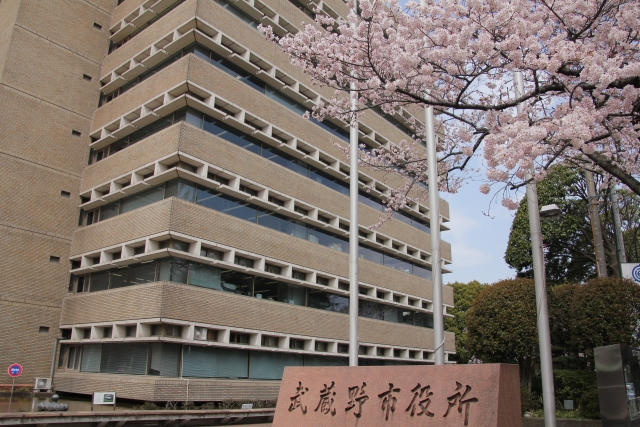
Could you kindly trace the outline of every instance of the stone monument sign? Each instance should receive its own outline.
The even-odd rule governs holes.
[[[274,419],[273,427],[342,427],[357,426],[368,427],[415,426],[462,427],[521,427],[519,370],[517,365],[495,364],[477,364],[473,365],[450,365],[440,366],[418,365],[379,367],[289,367],[285,368]]]

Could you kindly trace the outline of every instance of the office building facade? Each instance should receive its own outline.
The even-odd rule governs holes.
[[[275,399],[284,366],[346,365],[348,349],[348,197],[349,167],[337,144],[348,144],[348,127],[340,122],[305,120],[302,114],[331,93],[311,85],[306,76],[256,30],[258,23],[271,24],[279,35],[295,32],[317,12],[346,17],[348,7],[340,0],[301,3],[296,0],[68,0],[52,2],[4,0],[0,3],[0,103],[4,105],[2,159],[6,171],[0,217],[6,281],[0,285],[1,316],[6,329],[0,351],[2,361],[23,363],[26,378],[49,377],[53,368],[53,388],[62,392],[116,391],[119,397],[146,401],[250,399]],[[415,204],[375,231],[366,227],[377,222],[390,187],[401,183],[378,172],[361,169],[359,207],[360,261],[359,346],[360,364],[433,363],[433,317],[428,207]],[[392,117],[370,111],[359,123],[360,142],[371,148],[409,138],[405,110]],[[442,241],[443,263],[451,263],[451,246]],[[446,333],[445,351],[455,352],[454,335]],[[441,230],[448,219],[448,205],[441,201]],[[445,287],[445,310],[453,304],[452,292]]]

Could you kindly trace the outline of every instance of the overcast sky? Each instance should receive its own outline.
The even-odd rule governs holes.
[[[478,281],[482,283],[493,283],[501,279],[514,278],[515,270],[511,269],[504,260],[504,255],[507,245],[514,212],[509,211],[500,204],[500,196],[490,205],[492,193],[483,196],[478,189],[481,182],[474,181],[466,183],[460,191],[456,194],[441,193],[440,196],[449,202],[451,221],[447,224],[451,230],[442,233],[440,238],[452,244],[453,264],[449,266],[453,273],[443,274],[443,283]],[[478,165],[472,167],[482,167],[479,160],[474,160]],[[490,216],[485,215],[490,210]]]

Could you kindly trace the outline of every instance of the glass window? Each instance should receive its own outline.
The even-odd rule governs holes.
[[[342,252],[349,253],[348,240],[340,237],[333,236],[329,234],[314,227],[309,226],[309,240],[314,243],[317,243],[330,248]]]
[[[182,376],[187,377],[212,378],[248,378],[249,358],[249,354],[248,350],[228,349],[211,347],[185,346],[183,353],[183,369]]]
[[[189,262],[189,269],[188,284],[191,285],[213,289],[222,290],[221,275],[220,269],[207,265],[194,262]]]
[[[158,261],[158,281],[168,281],[186,284],[188,275],[188,261],[178,258],[170,257]]]
[[[129,137],[128,144],[131,145],[156,133],[172,125],[173,122],[172,115],[170,115],[160,118],[154,122],[132,133]]]
[[[404,260],[394,257],[388,254],[384,254],[384,265],[391,268],[411,274],[412,272],[412,265],[408,262]]]
[[[246,202],[237,201],[227,196],[209,189],[198,187],[196,194],[196,203],[203,206],[249,221],[256,223],[256,208]]]
[[[260,208],[258,218],[258,224],[290,235],[304,239],[307,239],[307,226],[302,222],[285,217],[272,212],[261,209]]]
[[[278,288],[278,301],[285,303],[296,305],[305,306],[306,288],[293,284],[279,283]]]
[[[384,306],[381,304],[369,301],[359,300],[359,316],[369,318],[383,320],[384,318]]]
[[[278,294],[279,282],[272,279],[256,277],[254,281],[254,297],[262,299],[274,301],[278,301]]]
[[[283,371],[286,366],[303,366],[303,356],[299,354],[295,354],[275,352],[254,351],[251,355],[250,362],[250,377],[253,379],[266,379],[277,380],[282,379]]]
[[[433,316],[431,313],[417,312],[414,314],[415,324],[417,326],[429,328],[433,328]]]
[[[138,264],[115,268],[111,270],[111,289],[135,285],[137,284],[150,283],[155,281],[155,276],[156,260],[148,261]]]
[[[384,255],[371,249],[360,245],[359,248],[359,257],[379,264],[384,264]]]
[[[144,206],[154,203],[163,199],[164,191],[164,184],[163,184],[144,191],[127,197],[121,200],[122,210],[121,208],[121,213],[125,213]]]
[[[148,375],[175,377],[179,376],[179,364],[181,349],[181,345],[168,343],[151,343],[149,350],[149,364]]]
[[[194,202],[195,200],[196,187],[195,183],[182,179],[177,179],[166,182],[166,190],[163,198],[176,197],[190,202]]]
[[[339,179],[332,176],[319,171],[317,171],[312,168],[310,172],[310,178],[315,181],[319,183],[343,194],[349,196],[349,184]]]
[[[115,216],[119,214],[120,201],[118,201],[102,206],[100,210],[100,221],[105,220]],[[89,225],[89,219],[86,224]]]
[[[268,97],[272,99],[291,110],[301,115],[305,114],[309,109],[302,105],[275,89],[267,85],[265,93]]]
[[[230,142],[257,154],[261,154],[261,143],[247,136],[242,132],[209,116],[205,116],[204,130]]]
[[[432,280],[432,272],[431,270],[417,265],[413,265],[412,268],[412,274],[428,280]]]
[[[272,147],[265,145],[264,144],[262,152],[262,156],[271,161],[291,170],[304,176],[308,176],[309,165],[299,160],[287,155]]]
[[[222,290],[238,294],[251,296],[253,291],[253,276],[244,273],[228,270],[222,271]]]
[[[202,128],[203,118],[203,113],[192,108],[188,108],[187,110],[185,119],[186,123],[190,124],[198,128]]]
[[[91,278],[90,291],[93,292],[105,290],[109,289],[109,285],[110,271],[103,271],[101,272],[91,273]],[[79,285],[78,287],[78,292],[81,292]]]
[[[323,291],[308,289],[308,301],[307,306],[313,308],[331,311],[341,313],[348,313],[349,303],[349,299],[340,295],[333,294]]]

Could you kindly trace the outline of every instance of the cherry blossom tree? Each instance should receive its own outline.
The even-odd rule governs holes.
[[[414,112],[421,111],[411,106],[433,106],[444,136],[438,143],[440,190],[455,192],[468,172],[470,159],[475,155],[484,157],[486,180],[479,190],[488,194],[495,183],[507,191],[502,202],[508,208],[517,208],[510,192],[526,184],[525,174],[534,164],[536,181],[543,178],[547,169],[557,161],[592,170],[626,186],[640,196],[640,97],[640,57],[639,53],[640,5],[637,0],[428,0],[424,7],[411,1],[402,7],[397,1],[361,0],[358,12],[339,22],[322,13],[317,13],[316,24],[306,23],[300,32],[279,38],[267,27],[260,28],[267,37],[279,43],[294,65],[300,66],[315,84],[335,89],[335,95],[314,108],[312,115],[319,120],[333,116],[349,123],[368,109],[379,107],[386,113],[395,113],[400,106]],[[423,131],[420,114],[411,129],[415,132],[413,140],[395,141],[391,146],[362,151],[360,163],[370,167],[394,171],[411,179],[394,195],[393,206],[403,206],[413,184],[424,179],[426,165],[424,150],[417,144]],[[513,89],[513,73],[521,70],[525,80],[525,94],[517,100]],[[348,94],[353,82],[360,109],[352,115]],[[517,103],[524,103],[523,114],[516,114]]]

